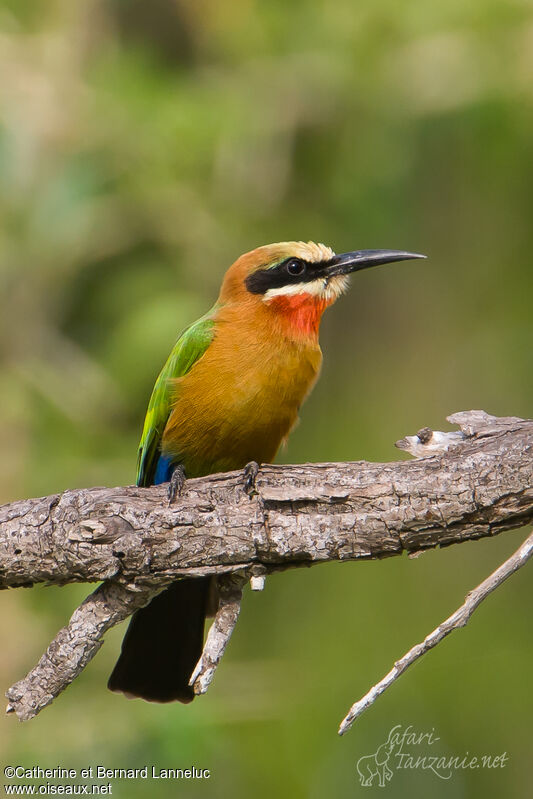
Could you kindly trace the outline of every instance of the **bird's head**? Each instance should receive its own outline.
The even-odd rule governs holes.
[[[260,247],[241,256],[228,270],[222,285],[220,299],[223,303],[245,301],[249,304],[253,302],[269,309],[295,332],[305,335],[316,335],[322,313],[330,305],[348,288],[350,273],[381,264],[425,257],[419,254],[393,250],[358,250],[337,255],[327,246],[310,242],[283,242]]]

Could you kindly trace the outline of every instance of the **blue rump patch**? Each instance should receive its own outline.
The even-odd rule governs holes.
[[[153,484],[156,485],[170,481],[173,472],[175,467],[171,459],[161,454],[158,460],[154,477]]]

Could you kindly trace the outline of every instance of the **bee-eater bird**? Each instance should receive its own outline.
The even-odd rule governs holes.
[[[181,333],[155,384],[148,407],[139,448],[137,486],[147,486],[166,482],[177,476],[195,477],[243,468],[251,462],[271,462],[297,420],[299,408],[318,377],[322,356],[318,341],[319,326],[322,314],[348,287],[348,274],[380,264],[426,257],[415,253],[391,250],[360,250],[337,255],[327,246],[310,242],[286,242],[263,246],[241,256],[226,272],[217,302],[209,312]],[[155,702],[190,701],[195,697],[188,681],[201,655],[206,614],[214,610],[213,578],[187,578],[178,580],[133,615],[122,645],[122,652],[109,680],[109,689]]]

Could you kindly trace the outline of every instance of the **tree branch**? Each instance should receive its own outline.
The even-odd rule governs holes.
[[[16,712],[20,720],[30,719],[51,703],[56,696],[75,679],[100,648],[103,642],[102,637],[109,628],[122,621],[152,598],[155,592],[139,591],[131,592],[117,583],[105,582],[89,596],[85,600],[73,614],[68,625],[60,630],[32,671],[22,680],[13,685],[6,693],[9,703],[6,709],[7,713]]]
[[[193,686],[195,694],[200,695],[206,693],[232,634],[239,615],[243,589],[247,578],[237,574],[228,574],[218,577],[219,606],[205,643],[202,655],[191,677],[189,684]]]
[[[462,432],[442,433],[424,429],[396,444],[420,459],[387,464],[356,463],[261,467],[251,490],[245,490],[241,471],[187,481],[178,502],[168,508],[165,486],[81,489],[45,498],[15,502],[0,508],[0,589],[44,582],[56,583],[106,581],[75,612],[68,626],[62,629],[34,670],[8,692],[9,707],[21,720],[33,717],[73,680],[97,651],[105,631],[144,604],[176,577],[237,573],[231,594],[216,617],[194,685],[197,692],[205,691],[238,617],[239,597],[234,586],[252,576],[257,589],[268,572],[327,561],[378,558],[409,552],[412,556],[426,549],[497,534],[533,521],[532,458],[533,422],[512,417],[496,418],[477,410],[448,417]]]

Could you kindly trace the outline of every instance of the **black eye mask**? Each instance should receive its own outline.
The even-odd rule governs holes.
[[[291,257],[278,264],[274,267],[257,270],[246,278],[245,283],[247,290],[253,294],[264,294],[269,290],[299,284],[311,282],[320,279],[328,278],[328,267],[332,265],[330,260],[314,263],[299,258]]]

